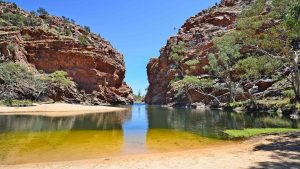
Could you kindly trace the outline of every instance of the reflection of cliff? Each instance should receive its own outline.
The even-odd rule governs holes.
[[[156,108],[148,107],[149,129],[167,128],[172,129],[176,129],[188,131],[199,134],[202,136],[217,138],[219,138],[223,136],[222,130],[227,129],[236,129],[256,127],[274,127],[270,122],[266,123],[266,118],[257,118],[243,114],[231,113],[219,111],[204,111],[198,110],[176,109],[160,108]],[[284,124],[292,126],[291,122],[288,120],[280,119],[280,124]],[[285,125],[281,127],[286,127]]]
[[[0,116],[0,132],[9,131],[45,131],[68,130],[99,130],[122,129],[122,123],[131,116],[130,110],[125,112],[119,112],[101,113],[97,114],[80,116],[68,117],[58,117],[54,118],[50,117],[32,116]]]
[[[156,109],[148,108],[149,127],[150,129],[157,128],[164,128],[177,129],[189,131],[199,134],[203,136],[214,137],[220,137],[222,134],[222,130],[226,128],[241,128],[246,125],[246,121],[251,120],[244,116],[239,114],[222,112],[218,111],[201,111],[197,110],[177,109],[159,108],[162,110],[158,111]],[[160,113],[164,111],[166,113]]]

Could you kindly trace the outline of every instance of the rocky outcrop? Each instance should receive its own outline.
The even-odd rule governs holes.
[[[174,101],[175,94],[169,86],[171,80],[174,79],[176,73],[172,68],[175,64],[170,60],[171,46],[179,41],[183,41],[185,43],[186,51],[184,61],[193,60],[198,60],[197,69],[192,70],[187,66],[183,66],[184,70],[195,76],[199,76],[205,74],[203,67],[208,64],[207,54],[215,52],[212,40],[215,37],[221,36],[230,30],[235,29],[236,17],[252,0],[222,0],[220,4],[209,9],[203,11],[187,20],[186,22],[179,31],[177,35],[170,38],[165,46],[161,49],[159,58],[155,59],[151,59],[147,67],[147,71],[149,83],[150,84],[148,90],[146,97],[146,102],[149,104],[168,104]],[[199,101],[200,96],[191,91],[193,97],[197,98]],[[184,104],[187,100],[187,96],[180,102]]]
[[[75,102],[90,103],[95,104],[108,103],[112,104],[119,103],[125,104],[134,102],[131,88],[124,83],[125,73],[125,66],[122,53],[121,55],[110,43],[99,36],[89,32],[89,30],[75,24],[68,19],[46,15],[40,15],[32,13],[28,13],[22,10],[10,3],[6,3],[0,2],[0,15],[9,14],[18,14],[25,18],[29,23],[26,22],[27,25],[17,26],[12,24],[4,19],[1,20],[0,35],[0,48],[2,60],[9,60],[22,62],[41,73],[52,73],[58,70],[62,70],[67,72],[77,85],[72,95],[55,97],[64,100],[78,100]],[[9,44],[14,46],[13,51],[9,49]]]

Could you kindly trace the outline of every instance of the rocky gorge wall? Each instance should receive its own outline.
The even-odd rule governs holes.
[[[147,104],[168,104],[174,102],[174,92],[169,85],[174,78],[177,72],[173,69],[174,63],[170,59],[172,45],[176,44],[180,41],[184,42],[186,50],[184,61],[193,60],[199,60],[195,70],[190,69],[187,65],[183,65],[183,71],[188,71],[195,76],[200,76],[206,74],[206,73],[203,67],[208,64],[207,53],[213,53],[215,49],[212,41],[214,37],[219,37],[225,34],[231,30],[235,29],[236,19],[237,15],[251,3],[251,0],[222,0],[221,3],[207,10],[205,10],[190,18],[186,21],[179,31],[177,35],[169,38],[166,45],[160,50],[160,57],[151,59],[147,66],[147,70],[149,85],[148,91],[145,100]],[[200,101],[198,95],[192,92],[193,101]],[[188,102],[187,99],[179,101],[184,104]]]
[[[67,19],[48,15],[29,13],[13,5],[15,4],[0,2],[0,15],[11,14],[15,14],[26,20],[30,21],[30,24],[17,27],[6,21],[1,18],[0,37],[0,49],[2,60],[9,60],[22,63],[42,74],[46,73],[48,74],[60,70],[66,71],[76,84],[76,88],[65,93],[63,91],[59,92],[54,96],[55,100],[60,100],[72,102],[94,104],[110,103],[111,104],[127,104],[133,102],[132,89],[124,82],[125,74],[125,67],[123,55],[113,48],[109,42],[97,35]],[[14,45],[14,49],[12,52],[8,47]]]

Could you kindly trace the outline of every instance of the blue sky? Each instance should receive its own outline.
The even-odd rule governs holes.
[[[159,56],[159,49],[165,45],[168,38],[178,32],[173,29],[175,28],[179,29],[186,19],[196,14],[202,10],[215,4],[218,0],[8,0],[14,2],[23,9],[30,11],[42,7],[46,9],[51,15],[64,16],[75,20],[77,24],[90,26],[91,30],[110,41],[112,45],[124,55],[126,64],[126,81],[133,89],[136,94],[140,90],[145,94],[145,89],[148,85],[146,66],[150,58]]]

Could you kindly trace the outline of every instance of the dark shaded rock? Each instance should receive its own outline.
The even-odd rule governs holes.
[[[260,92],[264,91],[273,85],[276,81],[275,81],[272,79],[263,79],[259,80],[256,84],[257,87],[258,85],[258,92]]]

